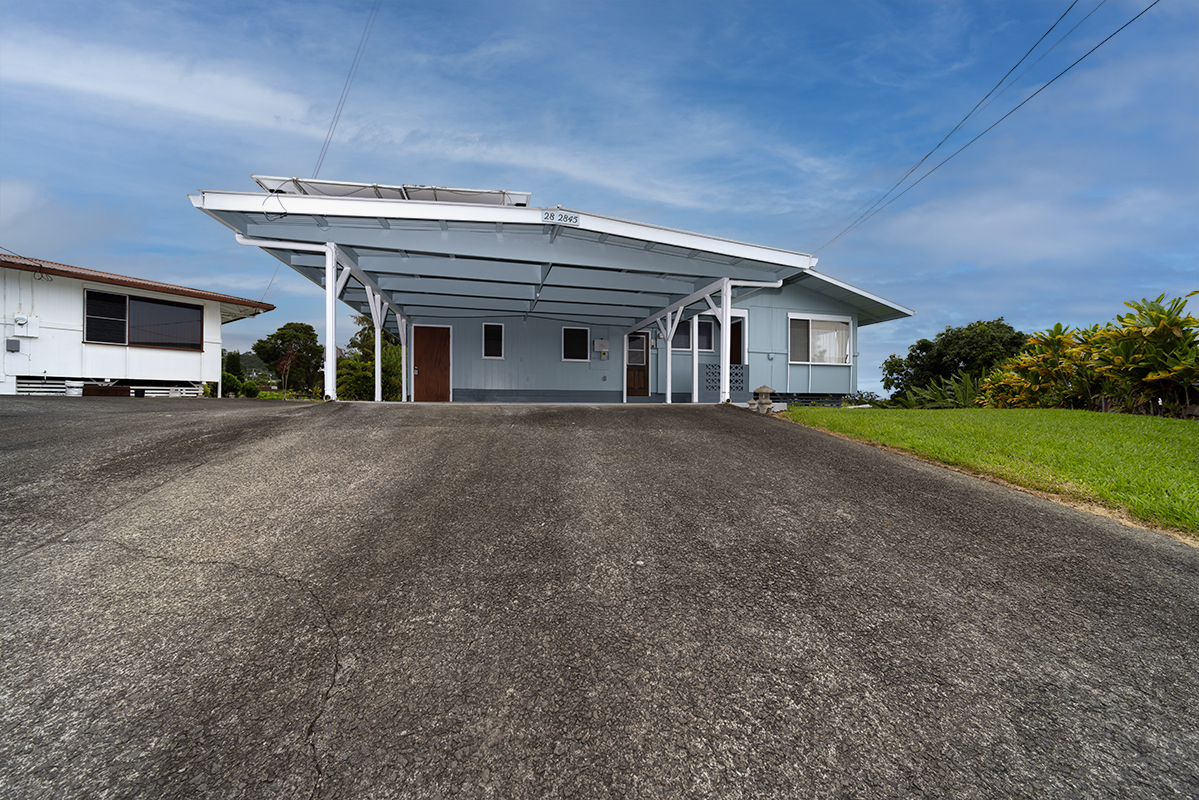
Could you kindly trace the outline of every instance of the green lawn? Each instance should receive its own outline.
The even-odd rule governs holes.
[[[1127,511],[1144,521],[1199,534],[1199,422],[1143,416],[1046,409],[1012,410],[963,409],[951,410],[845,409],[799,407],[790,409],[786,415],[801,424],[892,447],[978,473],[996,476],[1011,483]]]

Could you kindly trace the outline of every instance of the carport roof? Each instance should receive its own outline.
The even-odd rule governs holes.
[[[235,232],[254,239],[279,241],[279,246],[258,245],[318,285],[324,282],[324,256],[310,248],[332,242],[414,323],[471,316],[550,319],[626,328],[720,279],[795,283],[857,309],[860,326],[911,316],[913,311],[815,271],[816,258],[803,254],[558,207],[531,208],[529,193],[402,185],[387,185],[254,176],[264,192],[208,191],[190,197],[194,205]],[[366,288],[358,279],[351,279],[340,298],[362,314],[370,314]]]

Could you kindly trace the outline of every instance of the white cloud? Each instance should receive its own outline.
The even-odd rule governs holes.
[[[110,45],[83,43],[34,31],[8,31],[0,51],[0,79],[7,83],[82,95],[100,101],[149,109],[168,115],[220,123],[284,129],[321,138],[325,131],[311,122],[308,103],[295,93],[279,90],[246,75],[246,69],[200,65],[179,56],[133,50]]]

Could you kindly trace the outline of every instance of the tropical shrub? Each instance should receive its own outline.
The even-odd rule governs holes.
[[[373,363],[357,358],[345,358],[338,363],[337,374],[337,389],[339,400],[374,400],[374,370]]]
[[[241,386],[241,394],[248,398],[256,398],[260,392],[258,385],[251,381],[244,381]]]
[[[975,406],[978,393],[978,382],[967,372],[963,371],[955,375],[940,379],[925,387],[915,387],[897,398],[901,407],[930,409],[947,408],[970,408]]]
[[[1124,411],[1130,413],[1199,416],[1199,319],[1185,312],[1186,298],[1174,298],[1166,302],[1163,294],[1154,300],[1129,301],[1125,304],[1133,311],[1119,316],[1106,325],[1073,330],[1060,324],[1030,337],[1027,349],[993,371],[984,381],[978,403],[996,408],[1045,407]]]
[[[227,372],[222,372],[221,391],[227,395],[231,393],[235,395],[238,394],[241,388],[241,382],[234,374]]]

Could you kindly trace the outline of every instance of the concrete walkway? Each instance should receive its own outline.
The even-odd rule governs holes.
[[[0,405],[0,796],[131,798],[489,798],[1196,797],[1199,789],[1199,549],[923,463],[738,410],[718,407],[383,406],[232,401],[6,397]]]

